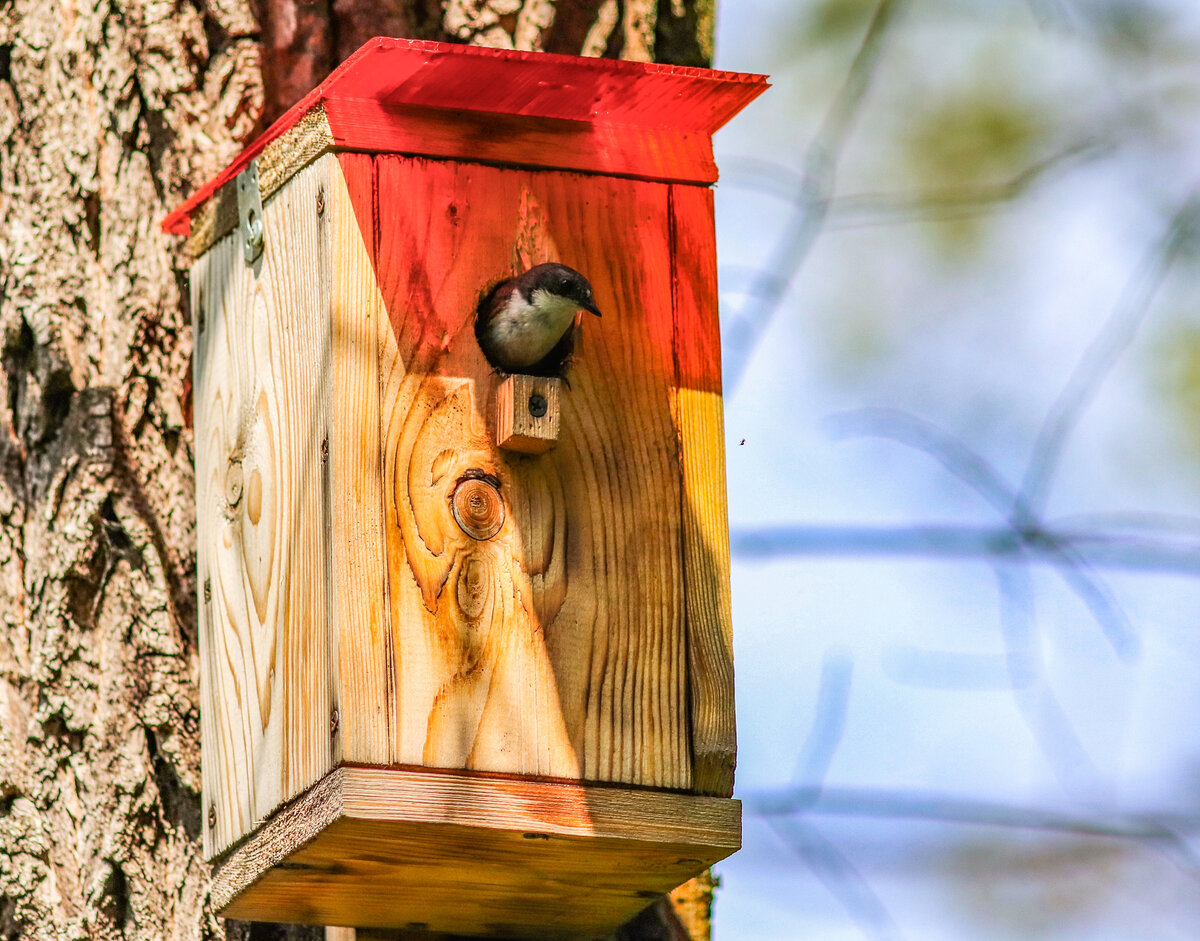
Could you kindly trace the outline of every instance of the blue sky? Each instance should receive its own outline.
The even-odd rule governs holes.
[[[1174,212],[1200,180],[1200,148],[1191,100],[1200,86],[1195,57],[1166,54],[1115,70],[1067,4],[908,3],[842,154],[836,195],[895,190],[894,152],[913,92],[933,97],[975,81],[997,47],[999,77],[1058,121],[1042,141],[1051,151],[1082,126],[1096,147],[990,214],[988,234],[966,259],[931,248],[930,228],[912,224],[826,224],[725,400],[731,526],[1005,525],[1002,513],[923,450],[894,440],[904,420],[929,425],[988,461],[1003,482],[1018,485],[1040,428],[1087,349],[1129,297]],[[1115,644],[1072,582],[1072,567],[820,552],[766,560],[734,557],[733,579],[739,722],[738,795],[750,801],[816,773],[836,793],[927,794],[1118,821],[1131,814],[1199,815],[1200,579],[1187,575],[1100,569],[1097,578],[1128,625],[1128,642]],[[912,822],[822,812],[799,815],[774,828],[748,812],[743,852],[722,866],[716,925],[718,938],[1190,938],[1200,933],[1200,879],[1181,845],[996,827]],[[1159,514],[1200,519],[1200,464],[1187,417],[1161,388],[1176,339],[1200,322],[1194,268],[1184,257],[1157,285],[1137,329],[1072,424],[1048,490],[1043,516],[1065,527],[1157,522]],[[730,0],[719,7],[718,68],[770,72],[775,86],[718,135],[718,220],[723,326],[735,325],[754,271],[768,262],[794,205],[755,184],[747,156],[797,170],[851,53],[817,53],[791,40],[812,5],[770,0]],[[823,676],[849,678],[842,734],[811,749]],[[1180,46],[1196,38],[1196,12],[1166,8]],[[1155,129],[1123,123],[1124,108],[1152,96]],[[1023,687],[1013,689],[1011,650],[1023,630]]]

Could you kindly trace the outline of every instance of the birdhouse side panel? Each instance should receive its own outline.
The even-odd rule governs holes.
[[[390,763],[393,716],[391,637],[384,554],[377,339],[382,305],[372,263],[375,242],[374,191],[374,161],[369,155],[345,153],[320,158],[329,162],[328,207],[332,258],[330,308],[332,359],[328,436],[331,484],[331,563],[334,574],[330,587],[337,678],[330,720],[336,760],[381,765]]]
[[[713,194],[707,187],[680,185],[670,187],[676,322],[675,349],[678,372],[675,409],[680,435],[684,485],[681,512],[684,535],[688,664],[693,762],[693,791],[704,795],[729,796],[733,793],[736,741],[727,495]]]
[[[374,263],[385,310],[380,320],[381,447],[396,697],[392,760],[396,763],[552,776],[686,789],[691,783],[681,524],[682,470],[671,399],[676,376],[668,186],[603,177],[387,156],[376,158],[378,238]],[[586,317],[562,397],[558,444],[542,456],[525,456],[497,448],[493,412],[497,378],[478,346],[473,327],[477,302],[489,285],[545,261],[557,261],[587,273],[603,318]],[[500,528],[486,538],[469,535],[453,516],[455,490],[475,478],[495,487]]]
[[[328,569],[328,475],[323,453],[330,373],[329,298],[329,244],[326,216],[317,211],[318,199],[328,186],[326,162],[303,169],[264,206],[265,249],[259,261],[248,266],[237,231],[216,243],[193,267],[191,285],[195,335],[195,436],[197,484],[198,573],[200,594],[204,840],[205,854],[213,856],[247,833],[275,809],[331,770]]]

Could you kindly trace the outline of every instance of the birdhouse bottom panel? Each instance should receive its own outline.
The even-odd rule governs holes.
[[[603,937],[653,901],[740,847],[740,803],[734,800],[667,793],[388,769],[343,768],[334,772],[273,819],[218,867],[213,888],[214,907],[225,917],[300,923],[422,930],[448,934],[563,941]]]

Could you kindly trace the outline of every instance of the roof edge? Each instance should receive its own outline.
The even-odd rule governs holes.
[[[191,226],[191,214],[240,173],[253,159],[323,102],[339,98],[372,98],[382,102],[538,118],[551,118],[614,126],[678,127],[682,131],[713,133],[768,87],[767,76],[657,63],[647,63],[383,37],[374,37],[359,48],[245,148],[230,164],[196,191],[161,221],[163,232],[187,236]]]

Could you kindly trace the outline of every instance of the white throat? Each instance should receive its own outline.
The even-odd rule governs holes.
[[[526,302],[518,290],[514,292],[492,326],[505,348],[507,357],[516,365],[527,366],[537,363],[549,353],[564,335],[579,308],[577,302],[552,293],[544,289],[535,289],[531,302]]]

